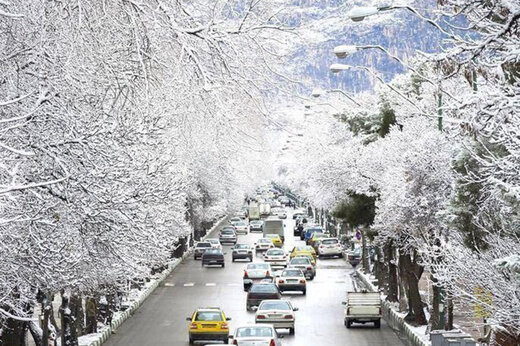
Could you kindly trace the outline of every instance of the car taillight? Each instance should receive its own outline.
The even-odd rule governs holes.
[[[324,248],[324,246],[323,245],[319,245],[319,248]]]
[[[270,272],[268,270],[266,273],[266,276],[270,277],[268,276],[270,276]]]
[[[350,315],[350,308],[348,308],[347,311],[347,315]]]
[[[266,316],[264,315],[259,315],[255,318],[260,319],[266,319]]]
[[[280,278],[279,283],[284,283],[284,281],[285,280],[281,279]]]
[[[236,339],[233,341],[233,345],[238,345],[238,341]]]
[[[300,283],[303,284],[307,283],[306,282],[305,279],[300,279]]]
[[[382,310],[383,309],[379,308],[379,314],[382,315]]]
[[[195,323],[191,323],[190,325],[190,329],[197,329],[197,324]]]
[[[308,266],[307,269],[308,270],[312,270],[312,266]]]
[[[286,315],[285,314],[284,319],[291,319],[294,317],[291,315]]]
[[[274,339],[272,339],[269,346],[276,346],[276,344]]]
[[[222,323],[221,328],[222,329],[228,329],[228,324],[226,323]]]
[[[244,271],[244,275],[243,278],[246,279],[248,278],[248,274],[247,271]]]

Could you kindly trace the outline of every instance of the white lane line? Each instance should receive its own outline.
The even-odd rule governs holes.
[[[182,286],[187,287],[192,287],[196,284],[192,283],[186,283]]]
[[[235,283],[228,283],[227,286],[241,286],[241,284]]]
[[[205,286],[216,286],[216,283],[206,283]]]
[[[173,287],[176,285],[173,283],[165,283],[164,286],[167,287]]]

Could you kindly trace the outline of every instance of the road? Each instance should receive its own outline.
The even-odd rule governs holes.
[[[254,313],[245,310],[246,295],[242,286],[242,278],[245,262],[231,262],[231,246],[225,245],[223,250],[226,254],[226,268],[210,267],[201,268],[200,260],[186,259],[145,302],[135,315],[128,319],[108,341],[106,346],[167,346],[188,345],[188,337],[186,317],[190,316],[196,307],[213,306],[221,307],[232,320],[230,324],[231,329],[239,325],[254,322]],[[403,344],[392,330],[382,320],[381,329],[373,329],[371,325],[360,325],[347,330],[343,324],[343,307],[340,302],[345,299],[345,292],[353,287],[350,275],[354,270],[342,259],[318,260],[318,267],[316,278],[308,283],[307,296],[284,294],[284,299],[290,299],[299,309],[296,318],[296,332],[294,336],[290,336],[287,331],[281,330],[280,334],[284,334],[283,345],[302,346],[343,346],[347,345],[358,346],[402,346]],[[285,222],[286,249],[295,241],[292,233],[294,222],[289,211],[288,218]],[[239,242],[252,243],[262,235],[258,233],[239,236]]]

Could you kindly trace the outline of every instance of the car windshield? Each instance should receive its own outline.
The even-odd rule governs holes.
[[[226,226],[222,229],[225,230],[234,230],[235,229],[234,226]]]
[[[205,251],[205,254],[222,254],[221,250],[219,249],[209,249]]]
[[[250,224],[253,225],[262,225],[263,222],[261,221],[251,221]]]
[[[298,246],[294,249],[297,251],[308,251],[313,248],[310,246],[304,245],[306,246]]]
[[[280,256],[284,255],[284,251],[279,249],[271,249],[266,252],[266,255],[279,256]]]
[[[292,259],[290,263],[293,264],[310,264],[310,259],[309,259],[305,257],[300,257]]]
[[[340,242],[336,239],[324,239],[323,241],[322,239],[322,244],[326,245],[337,244]]]
[[[196,316],[195,319],[197,321],[223,321],[222,315],[220,312],[216,311],[199,311]]]
[[[251,287],[249,292],[252,293],[276,293],[278,292],[277,287],[273,284],[253,284],[253,286]]]
[[[362,249],[363,248],[359,247],[355,249],[354,252],[355,255],[361,255]]]
[[[210,239],[212,240],[207,240],[209,243],[214,244],[218,244],[220,243],[218,239]]]
[[[247,269],[265,269],[265,270],[269,268],[267,263],[252,263],[247,265]]]
[[[259,239],[258,242],[261,243],[270,243],[272,242],[271,239],[267,239],[261,238],[263,239]]]
[[[237,221],[236,226],[246,226],[246,223],[244,222],[238,222]]]
[[[250,246],[246,244],[238,244],[234,247],[237,249],[248,249]]]
[[[288,302],[280,300],[281,301],[265,301],[261,303],[258,309],[259,310],[292,310]]]
[[[211,243],[207,242],[203,242],[205,243],[199,243],[198,242],[197,247],[211,247]]]
[[[236,334],[237,337],[273,337],[273,330],[269,327],[244,327],[242,328],[238,328]]]
[[[298,269],[294,269],[290,270],[284,270],[281,275],[283,277],[296,277],[303,276],[303,273]]]
[[[224,229],[223,231],[222,229],[222,234],[234,234],[234,231],[230,229]]]

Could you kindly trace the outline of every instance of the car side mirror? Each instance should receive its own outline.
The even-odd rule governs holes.
[[[228,337],[229,339],[233,339],[235,337],[233,335],[229,335]]]
[[[231,317],[227,317],[226,320],[227,321],[231,321],[232,320]]]
[[[187,317],[186,319],[187,321],[191,321],[193,319],[191,317]]]
[[[258,307],[257,306],[253,306],[252,309],[253,311],[257,311],[258,309]]]
[[[278,335],[279,340],[280,339],[283,339],[284,337],[283,333],[282,335]]]
[[[293,307],[293,311],[297,311],[300,309],[297,307]]]
[[[342,305],[346,305],[346,301],[342,301],[341,305],[342,303]]]

